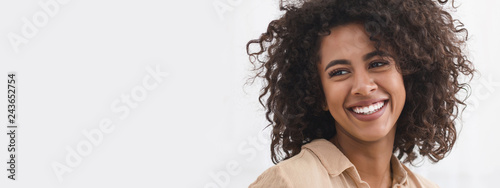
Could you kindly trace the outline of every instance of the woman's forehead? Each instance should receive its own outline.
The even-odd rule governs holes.
[[[366,53],[375,50],[374,42],[369,39],[368,35],[364,29],[363,25],[354,23],[353,24],[349,24],[335,27],[331,29],[331,34],[326,36],[321,39],[320,53],[320,57],[331,56],[340,58],[360,53]]]

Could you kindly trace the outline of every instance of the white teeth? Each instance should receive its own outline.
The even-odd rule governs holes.
[[[383,107],[384,103],[385,102],[381,101],[376,103],[369,105],[371,106],[358,107],[354,107],[353,110],[355,113],[368,115],[373,113],[377,111]]]

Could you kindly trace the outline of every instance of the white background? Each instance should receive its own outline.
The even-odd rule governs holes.
[[[262,0],[194,0],[188,1],[132,0],[74,0],[57,2],[58,9],[51,8],[51,15],[39,5],[50,0],[0,1],[0,72],[3,76],[0,106],[6,111],[7,101],[6,97],[7,71],[18,72],[18,168],[16,181],[7,179],[7,163],[1,162],[0,187],[246,187],[254,181],[258,175],[271,166],[269,154],[269,143],[264,112],[257,102],[259,84],[244,86],[245,81],[251,74],[245,47],[246,42],[264,32],[268,23],[280,15],[276,1]],[[483,0],[479,1],[460,1],[461,6],[456,13],[470,31],[469,56],[481,73],[474,80],[473,93],[456,146],[448,157],[437,164],[423,162],[414,170],[443,187],[492,187],[500,172],[498,126],[497,122],[500,88],[500,64],[496,63],[500,41],[498,34],[500,15],[496,9],[500,2]],[[83,143],[90,143],[82,132],[98,130],[100,122],[107,119],[112,121],[113,131],[103,134],[102,141],[81,150],[86,152],[79,164],[68,167],[71,171],[63,173],[60,182],[53,168],[54,164],[68,165],[66,158]],[[0,161],[8,161],[6,126],[0,126]],[[112,108],[113,105],[123,107],[122,97],[133,95],[135,105],[128,114]],[[152,77],[146,69],[157,70],[169,75],[146,83],[156,85],[148,90],[143,87],[143,80]],[[35,34],[23,36],[24,18],[33,24],[33,15],[38,19]],[[16,48],[8,39],[13,34],[27,38]],[[223,11],[214,8],[214,4],[227,8]],[[6,122],[6,115],[1,120]]]

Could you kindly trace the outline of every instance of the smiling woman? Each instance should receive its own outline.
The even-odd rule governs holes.
[[[397,69],[393,59],[376,49],[365,32],[363,25],[351,23],[346,25],[331,28],[331,34],[322,39],[319,52],[321,59],[318,65],[318,70],[326,100],[325,110],[330,112],[335,121],[337,133],[334,137],[344,140],[351,138],[358,142],[369,141],[380,141],[386,139],[387,144],[393,142],[396,129],[395,124],[403,108],[405,100],[405,90],[402,75]],[[350,40],[354,35],[362,39],[361,42]]]
[[[260,96],[262,103],[267,109],[267,117],[273,130],[271,148],[273,162],[278,163],[263,173],[250,187],[438,187],[434,183],[410,171],[403,163],[412,163],[418,154],[438,163],[454,145],[456,138],[455,120],[464,101],[457,96],[458,91],[469,88],[467,83],[459,82],[459,75],[473,76],[474,68],[462,51],[466,38],[466,31],[458,20],[454,20],[443,7],[448,1],[416,0],[387,0],[365,1],[335,0],[310,0],[302,3],[281,1],[281,8],[286,14],[270,23],[266,32],[258,39],[248,42],[247,51],[256,67],[257,77],[265,78],[266,83]],[[258,44],[258,51],[252,52],[252,44]]]

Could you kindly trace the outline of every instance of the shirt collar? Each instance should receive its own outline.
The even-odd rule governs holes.
[[[307,144],[302,146],[302,149],[308,149],[316,155],[322,164],[326,169],[330,175],[338,176],[344,171],[349,168],[354,166],[349,160],[334,144],[329,141],[325,139],[316,139],[311,142]]]
[[[316,155],[329,174],[333,176],[337,176],[339,175],[349,168],[354,167],[354,166],[349,160],[334,144],[329,141],[325,139],[316,139],[311,142],[302,146],[302,149],[307,149]],[[399,184],[403,185],[406,184],[408,174],[399,160],[393,155],[391,158],[391,161],[393,173],[393,186]]]
[[[393,174],[393,186],[400,184],[401,185],[405,185],[407,182],[408,173],[403,166],[403,164],[393,155],[391,159],[392,168]]]

